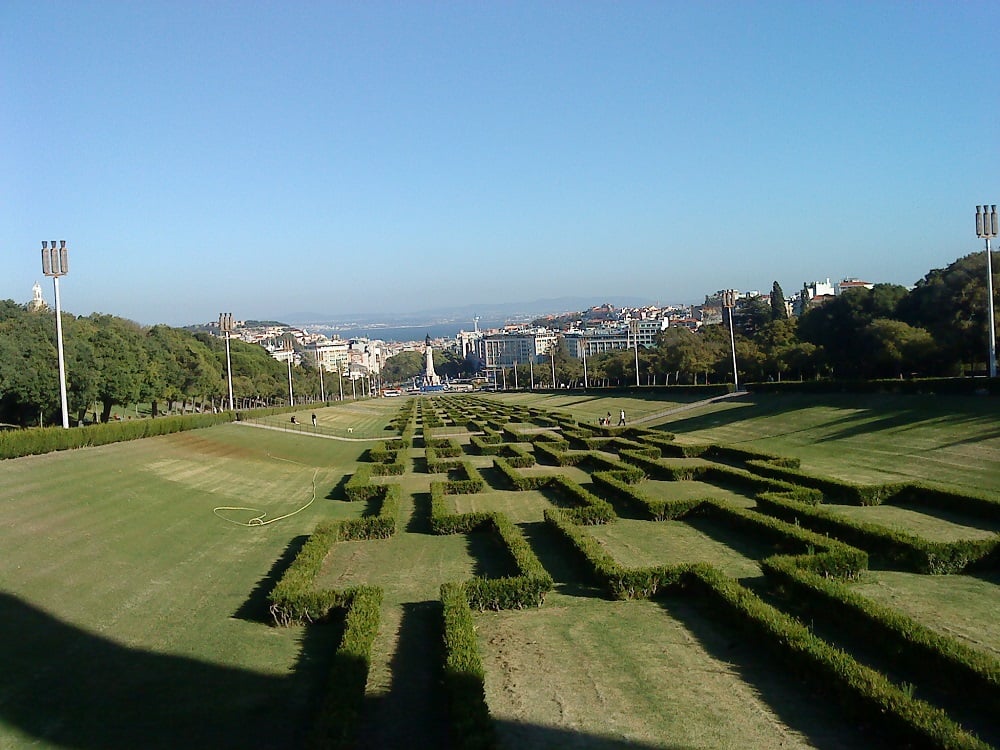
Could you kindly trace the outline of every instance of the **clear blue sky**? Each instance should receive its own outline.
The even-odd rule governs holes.
[[[258,319],[300,311],[412,311],[453,303],[520,301],[569,295],[630,295],[663,302],[692,302],[719,288],[766,289],[777,279],[789,295],[807,281],[848,276],[905,284],[982,247],[974,232],[974,205],[1000,201],[997,37],[1000,7],[998,2],[379,2],[61,2],[6,0],[0,7],[0,297],[26,302],[37,279],[51,302],[52,283],[40,275],[40,240],[67,239],[72,272],[61,283],[64,308],[75,313],[107,312],[147,323],[185,324],[216,319],[220,310]]]

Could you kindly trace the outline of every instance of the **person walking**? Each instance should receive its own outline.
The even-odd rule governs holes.
[[[312,424],[313,428],[317,426],[317,417],[315,413],[313,413],[311,417]]]
[[[625,426],[626,424],[626,418],[624,409],[623,408],[620,412],[620,419],[618,425],[619,426]]]

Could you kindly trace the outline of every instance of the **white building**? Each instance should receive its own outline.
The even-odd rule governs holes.
[[[537,363],[547,356],[558,340],[558,333],[542,328],[526,329],[520,331],[485,335],[482,339],[483,357],[486,367],[511,367],[515,364]]]

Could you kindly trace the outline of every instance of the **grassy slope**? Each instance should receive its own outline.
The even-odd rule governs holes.
[[[295,747],[316,687],[320,682],[325,633],[273,629],[261,621],[267,612],[257,586],[283,553],[322,518],[355,510],[325,499],[362,449],[357,445],[310,439],[231,425],[123,444],[3,462],[0,483],[4,520],[0,525],[0,642],[5,654],[0,680],[0,746],[11,749],[36,740],[87,748],[148,747]],[[318,498],[308,509],[277,524],[247,529],[214,515],[216,506],[252,506],[276,516],[301,508],[312,497],[314,476]],[[247,512],[226,512],[233,517],[248,517]]]
[[[208,430],[101,448],[5,462],[0,469],[0,499],[6,512],[0,524],[0,630],[5,656],[0,685],[0,747],[298,747],[333,637],[328,628],[276,630],[262,623],[269,572],[321,518],[358,515],[362,506],[326,499],[366,446],[229,425]],[[492,709],[510,746],[612,746],[621,741],[711,745],[851,746],[828,715],[782,686],[746,646],[728,641],[704,616],[682,604],[612,603],[593,597],[537,520],[549,501],[542,493],[517,493],[492,487],[480,495],[453,498],[457,509],[502,509],[521,524],[560,591],[541,610],[478,616]],[[866,471],[883,479],[914,476],[999,492],[998,462],[997,408],[985,400],[857,399],[781,397],[686,414],[665,424],[687,442],[738,442],[802,458],[807,469],[857,479]],[[429,474],[413,473],[398,478],[404,489],[400,535],[388,542],[350,543],[336,548],[324,572],[326,585],[377,582],[388,589],[367,700],[365,737],[390,747],[412,729],[429,742],[440,738],[441,707],[433,703],[437,585],[443,580],[498,571],[496,553],[479,539],[427,536]],[[753,575],[757,553],[710,526],[621,521],[597,532],[620,554],[669,561],[705,556],[727,560],[733,575]],[[669,404],[636,400],[527,395],[507,398],[570,411],[583,420],[617,409],[660,411]],[[319,499],[305,511],[271,526],[248,529],[225,521],[212,512],[220,505],[252,506],[278,516],[301,507],[311,496],[314,475]],[[345,413],[319,410],[320,427],[354,423],[373,434],[403,403],[389,400]],[[969,611],[969,595],[949,590],[930,597],[921,610],[949,620]],[[997,581],[979,579],[971,622],[996,622]],[[925,580],[883,579],[910,602]],[[729,491],[685,482],[681,493],[728,495]],[[927,460],[967,467],[951,475],[926,467]],[[998,638],[986,627],[980,637],[993,649]],[[670,483],[649,482],[651,491],[671,491]],[[225,511],[235,521],[254,514]]]
[[[677,434],[679,442],[734,444],[801,458],[806,470],[861,483],[920,480],[1000,495],[1000,400],[987,398],[886,395],[770,396],[749,396],[690,412],[663,421],[660,426]]]

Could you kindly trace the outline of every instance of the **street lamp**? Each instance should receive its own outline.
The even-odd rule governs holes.
[[[976,208],[976,221],[977,237],[985,239],[986,247],[987,279],[988,297],[988,336],[989,376],[994,379],[997,375],[996,341],[995,330],[991,254],[990,239],[997,237],[998,223],[996,205],[983,205]]]
[[[325,403],[326,402],[325,387],[323,373],[324,366],[320,359],[320,352],[318,346],[315,350],[317,367],[319,375],[321,390],[321,401]]]
[[[734,387],[737,392],[739,389],[738,376],[736,358],[734,331],[733,312],[736,302],[736,290],[729,289],[723,292],[722,297],[722,305],[729,310],[730,324],[730,333],[732,352],[732,357],[734,376]]]
[[[638,342],[638,324],[636,324],[635,329],[633,333],[634,337],[635,369],[636,373],[636,386],[640,387],[639,361]],[[630,332],[633,327],[630,321]]]
[[[232,313],[220,313],[219,320],[219,325],[220,331],[224,334],[226,350],[227,378],[228,385],[229,405],[230,410],[235,410],[234,401],[230,348],[230,339],[233,328],[233,324]]]
[[[584,384],[584,390],[588,389],[589,385],[588,380],[587,357],[587,349],[585,333],[581,337],[581,341],[583,346],[582,353]]]
[[[68,251],[65,240],[61,240],[58,248],[54,239],[50,246],[46,241],[42,241],[42,248],[41,252],[43,275],[53,277],[54,286],[55,308],[57,336],[58,367],[59,371],[62,418],[62,425],[64,429],[69,429],[69,416],[67,399],[66,376],[64,355],[59,286],[59,277],[68,273]]]
[[[289,346],[287,359],[286,359],[288,371],[289,406],[293,406],[295,405],[293,393],[292,380],[292,359],[294,355],[294,351],[293,347]]]

